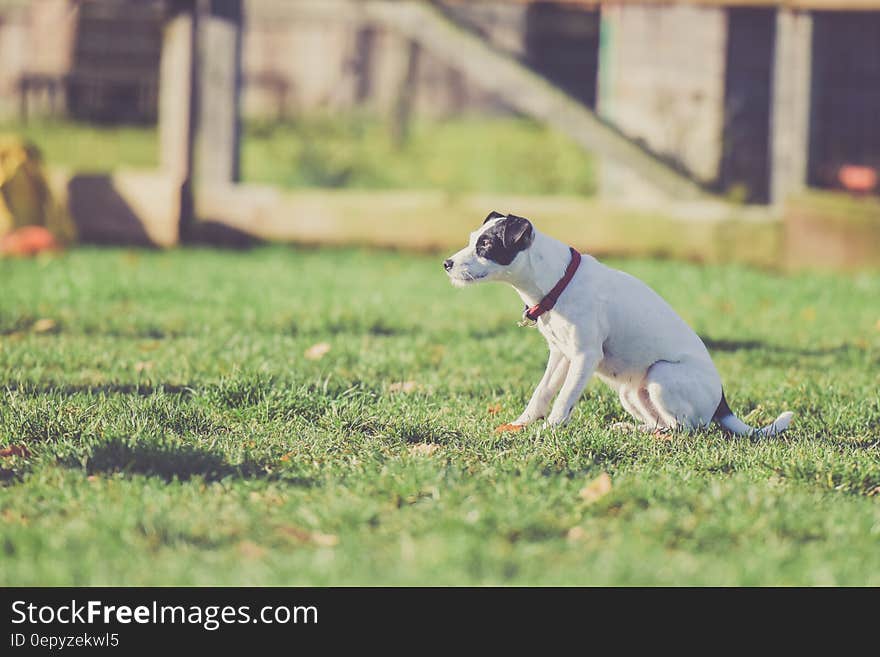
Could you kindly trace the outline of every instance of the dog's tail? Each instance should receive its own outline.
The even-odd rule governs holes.
[[[744,436],[767,437],[778,435],[788,428],[793,416],[793,412],[784,412],[771,424],[759,429],[749,426],[737,417],[730,408],[722,390],[722,396],[713,418],[724,430],[736,435]]]

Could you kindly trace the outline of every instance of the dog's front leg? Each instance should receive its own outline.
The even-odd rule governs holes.
[[[593,351],[576,354],[571,360],[565,381],[546,422],[547,427],[561,426],[567,422],[574,406],[582,393],[587,383],[592,376],[601,358],[601,354]]]
[[[546,369],[540,382],[534,391],[526,408],[520,416],[514,421],[513,426],[524,426],[538,419],[545,417],[550,408],[550,403],[562,384],[568,370],[569,363],[560,350],[551,347]]]

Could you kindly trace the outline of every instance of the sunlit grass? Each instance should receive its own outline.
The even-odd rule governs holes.
[[[774,440],[732,440],[716,432],[668,439],[609,432],[609,425],[626,419],[613,393],[594,383],[563,431],[495,436],[492,427],[517,415],[542,372],[546,348],[537,332],[515,327],[521,307],[512,291],[497,285],[455,291],[445,280],[438,257],[354,250],[263,248],[251,252],[79,250],[49,260],[0,262],[0,448],[23,445],[30,455],[0,457],[0,584],[880,584],[880,306],[880,276],[776,275],[738,267],[708,267],[644,260],[617,263],[659,289],[705,338],[717,360],[732,407],[752,423],[767,422],[784,409],[796,412],[792,432]],[[611,474],[612,490],[598,500],[583,499],[579,492],[603,472]],[[330,346],[326,354],[312,361],[304,353],[319,342]]]
[[[340,116],[331,118],[307,117],[287,122],[245,122],[242,144],[242,177],[245,182],[277,185],[288,188],[439,189],[450,193],[591,194],[595,191],[595,173],[592,159],[566,137],[530,120],[514,118],[461,118],[452,120],[415,122],[405,143],[396,143],[387,121],[357,116]],[[83,172],[104,172],[118,167],[151,168],[158,164],[157,131],[152,127],[106,127],[66,122],[39,122],[27,124],[0,124],[0,131],[20,134],[38,144],[48,164]]]

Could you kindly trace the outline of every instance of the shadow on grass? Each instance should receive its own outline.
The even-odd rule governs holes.
[[[21,481],[23,477],[23,473],[17,470],[0,466],[0,484],[15,483]]]
[[[122,439],[117,439],[100,444],[93,449],[85,464],[85,469],[88,475],[112,473],[136,474],[159,477],[167,482],[188,480],[194,477],[199,477],[209,482],[219,481],[227,478],[281,480],[296,486],[311,487],[316,485],[314,480],[277,470],[269,462],[247,460],[237,464],[230,463],[218,454],[205,450],[183,445],[160,444],[147,442],[132,443]],[[62,465],[74,468],[82,468],[82,460],[76,457],[70,457],[62,461]]]
[[[715,339],[702,334],[700,337],[708,349],[723,352],[731,352],[747,350],[768,351],[768,352],[798,356],[821,356],[850,353],[854,354],[865,352],[865,349],[856,345],[845,343],[837,346],[815,349],[793,347],[769,343],[764,341],[756,340],[735,340]]]
[[[114,384],[49,384],[13,381],[0,383],[0,390],[19,392],[28,396],[37,396],[57,394],[65,396],[83,393],[88,394],[110,394],[131,395],[145,397],[160,393],[175,395],[192,396],[194,392],[194,386],[158,383]]]

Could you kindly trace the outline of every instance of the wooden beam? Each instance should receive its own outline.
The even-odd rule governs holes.
[[[512,208],[539,223],[542,229],[592,254],[644,255],[659,254],[704,260],[737,260],[765,266],[779,261],[779,244],[776,238],[782,224],[763,211],[711,201],[651,205],[637,209],[596,199],[572,196],[450,195],[440,192],[407,191],[325,190],[282,191],[277,189],[245,184],[215,188],[198,187],[196,194],[200,217],[261,239],[308,244],[365,245],[451,253],[461,247],[462,237],[479,224],[490,207]],[[412,221],[415,214],[424,220]]]
[[[178,0],[169,7],[169,15],[164,26],[160,70],[159,97],[159,160],[162,173],[170,178],[179,190],[179,202],[177,206],[177,224],[183,228],[192,220],[193,208],[191,185],[193,168],[193,154],[195,138],[196,69],[196,14],[193,0]]]
[[[498,52],[477,36],[449,21],[440,11],[425,3],[373,0],[357,4],[367,19],[383,25],[419,42],[424,50],[432,53],[467,76],[471,80],[515,110],[544,122],[568,136],[582,147],[627,169],[644,182],[643,188],[659,191],[672,198],[698,198],[704,196],[703,190],[691,179],[670,167],[604,123],[589,109],[522,64]]]
[[[781,10],[777,12],[770,127],[770,201],[774,204],[781,204],[791,195],[802,191],[807,187],[809,147],[809,119],[811,100],[812,32],[812,15],[808,12]]]
[[[240,97],[242,82],[241,64],[243,11],[241,0],[200,0],[198,21],[199,95],[196,143],[197,147],[196,174],[199,180],[212,184],[234,183],[240,179]]]
[[[600,5],[686,5],[724,7],[775,7],[791,9],[814,10],[873,10],[880,9],[880,0],[553,0],[557,3],[575,7],[594,8]],[[536,4],[547,0],[505,0],[507,4],[518,5]],[[443,0],[450,4],[479,4],[482,0]],[[494,3],[499,0],[486,0]]]

